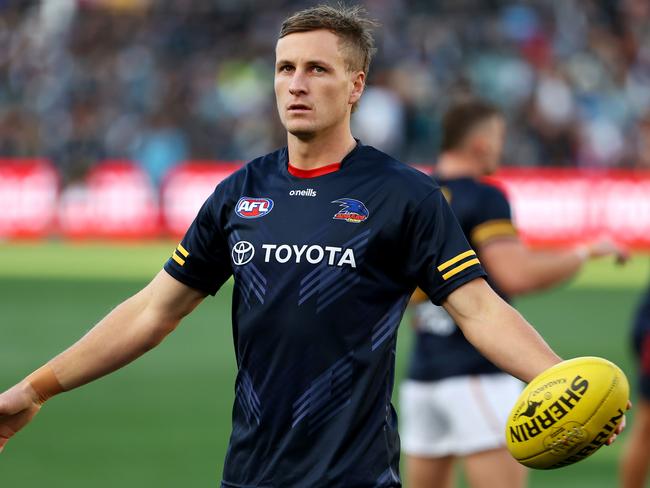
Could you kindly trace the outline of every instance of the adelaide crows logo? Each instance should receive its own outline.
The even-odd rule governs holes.
[[[333,219],[338,220],[343,220],[352,223],[359,223],[367,219],[369,215],[369,212],[365,205],[360,201],[349,198],[343,198],[330,202],[333,203],[338,203],[342,208],[334,215]]]

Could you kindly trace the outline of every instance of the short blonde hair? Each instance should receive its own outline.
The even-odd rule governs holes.
[[[285,19],[280,30],[279,39],[293,33],[306,32],[321,29],[327,29],[339,37],[346,62],[346,66],[349,71],[362,71],[367,75],[372,57],[376,50],[374,46],[374,40],[371,29],[379,25],[376,22],[365,17],[366,10],[359,6],[348,7],[341,5],[335,7],[327,5],[319,5],[298,12]]]

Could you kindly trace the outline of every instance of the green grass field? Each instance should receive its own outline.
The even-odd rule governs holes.
[[[50,401],[30,426],[13,439],[0,457],[0,487],[23,488],[46,486],[73,488],[156,487],[217,487],[229,435],[235,366],[230,324],[230,284],[215,297],[205,301],[161,346],[122,371]],[[176,244],[50,244],[0,244],[0,390],[7,388],[77,339],[117,303],[143,286],[157,272]],[[634,379],[628,344],[628,331],[632,310],[648,274],[647,258],[639,257],[623,269],[605,261],[590,266],[569,286],[518,301],[517,306],[562,356],[599,355],[617,362]],[[532,473],[530,487],[610,488],[616,485],[616,462],[626,435],[620,441],[583,462],[560,470]],[[398,356],[398,371],[401,376],[411,339],[409,327],[401,327]]]

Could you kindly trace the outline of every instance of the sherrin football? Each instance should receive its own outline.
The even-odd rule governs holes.
[[[591,455],[606,442],[623,419],[629,396],[629,384],[623,372],[614,363],[598,357],[580,357],[559,363],[545,371],[532,380],[520,395],[508,418],[506,429],[507,447],[515,459],[525,466],[540,469],[552,469],[572,464]]]

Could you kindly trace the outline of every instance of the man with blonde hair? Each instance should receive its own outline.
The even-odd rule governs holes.
[[[473,343],[504,369],[526,381],[560,361],[533,328],[487,286],[482,269],[437,186],[427,176],[352,138],[349,117],[363,92],[373,48],[370,23],[358,8],[320,6],[301,11],[284,21],[276,47],[275,91],[280,118],[287,131],[288,146],[254,160],[216,186],[163,270],[144,289],[115,308],[81,340],[0,396],[0,445],[26,425],[51,395],[75,388],[122,367],[156,345],[209,294],[214,294],[233,275],[233,331],[238,369],[232,431],[221,484],[225,487],[399,487],[399,445],[395,413],[391,405],[396,331],[408,299],[417,285],[452,315]]]

